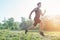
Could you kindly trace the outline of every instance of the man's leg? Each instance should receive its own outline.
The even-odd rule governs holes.
[[[33,25],[25,30],[25,34],[27,34],[28,30],[35,28],[37,24],[36,20]]]
[[[40,23],[40,27],[39,25],[40,29],[39,27],[40,33],[40,35],[45,36],[43,32],[44,26],[42,20]]]
[[[33,25],[25,30],[25,34],[27,34],[28,30],[32,29],[36,26]]]

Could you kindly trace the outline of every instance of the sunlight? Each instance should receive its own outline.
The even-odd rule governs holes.
[[[60,0],[47,0],[44,2],[42,2],[42,9],[46,9],[46,15],[45,13],[46,16],[55,17],[56,15],[60,15],[60,7],[59,3],[60,5]]]
[[[54,17],[49,16],[45,16],[44,20],[43,18],[44,22],[45,26],[44,25],[45,29],[45,30],[50,31],[60,31],[60,15],[56,15],[56,17],[54,14]]]

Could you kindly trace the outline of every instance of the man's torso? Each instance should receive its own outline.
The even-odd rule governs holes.
[[[41,11],[39,8],[36,8],[35,13],[35,18],[38,18],[39,19],[42,12]]]

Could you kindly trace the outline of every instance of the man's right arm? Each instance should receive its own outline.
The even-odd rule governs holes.
[[[30,14],[29,17],[30,20],[31,18],[32,13],[36,10],[34,9],[33,9]]]

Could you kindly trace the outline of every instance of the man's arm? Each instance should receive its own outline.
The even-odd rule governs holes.
[[[36,10],[34,9],[33,9],[30,14],[29,17],[30,20],[31,18],[32,13]]]
[[[43,14],[40,15],[45,16],[43,15],[47,12],[46,11],[45,9]]]

